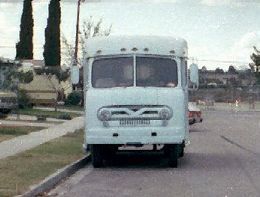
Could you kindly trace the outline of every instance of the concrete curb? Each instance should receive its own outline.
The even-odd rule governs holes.
[[[65,178],[70,176],[76,172],[78,170],[84,167],[90,160],[90,154],[88,154],[88,155],[77,161],[64,167],[65,168],[60,169],[56,172],[45,179],[40,183],[38,185],[34,186],[27,192],[25,194],[16,196],[17,197],[32,197],[36,196],[41,195],[45,192],[50,190],[56,186],[58,184]]]

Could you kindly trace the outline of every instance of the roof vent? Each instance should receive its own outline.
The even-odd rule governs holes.
[[[175,54],[175,50],[171,50],[170,52],[171,54]]]
[[[139,50],[135,47],[131,49],[133,50],[131,51],[135,51],[134,52]]]
[[[126,50],[126,48],[121,48],[120,50],[121,52],[125,52]]]
[[[150,50],[148,48],[144,48],[144,51],[147,52]]]

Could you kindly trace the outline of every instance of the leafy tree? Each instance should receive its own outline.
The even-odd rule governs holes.
[[[19,93],[17,94],[18,98],[18,104],[19,108],[24,109],[24,108],[28,108],[32,107],[31,103],[31,99],[28,94],[27,94],[25,90],[19,90]]]
[[[234,66],[230,65],[228,71],[229,74],[237,74],[237,72]]]
[[[8,89],[13,91],[17,91],[19,83],[30,83],[33,79],[34,76],[32,71],[26,71],[28,72],[20,71],[17,67],[13,66],[15,67],[8,69],[8,71],[4,74],[6,75],[5,80],[3,84],[4,89]]]
[[[69,75],[69,70],[63,70],[59,67],[56,67],[53,66],[49,67],[43,67],[45,68],[35,70],[35,73],[38,75],[44,74],[49,75],[55,75],[59,81],[65,81],[69,78],[70,74]]]
[[[215,73],[219,74],[223,74],[224,72],[224,70],[219,68],[216,68]]]
[[[207,70],[206,66],[203,66],[201,69],[202,72],[206,72]]]
[[[3,84],[3,88],[6,90],[9,90],[15,92],[17,95],[19,108],[31,107],[30,102],[30,98],[26,93],[24,90],[19,89],[19,84],[22,83],[30,83],[33,79],[34,76],[32,71],[26,71],[28,72],[21,71],[17,68],[21,66],[22,65],[16,64],[12,66],[5,72],[5,79]]]
[[[60,0],[51,0],[49,6],[49,18],[48,16],[47,26],[45,30],[45,41],[44,50],[43,54],[46,66],[59,66],[61,61],[61,55],[60,53],[61,49],[60,44],[61,46],[60,39],[60,33],[61,13]]]
[[[24,0],[23,7],[23,11],[21,19],[20,32],[20,40],[16,45],[16,59],[33,59],[33,29],[34,23],[32,11],[32,0]]]
[[[81,65],[82,65],[83,59],[82,55],[86,52],[86,41],[88,38],[102,36],[109,36],[111,32],[112,26],[106,29],[102,26],[102,19],[100,19],[96,22],[94,21],[92,17],[88,18],[90,19],[84,21],[83,23],[81,35],[82,35],[80,38],[80,47],[79,54],[77,62]],[[73,64],[74,60],[74,55],[75,49],[74,45],[70,44],[68,40],[67,40],[65,36],[64,35],[62,39],[63,45],[64,45],[66,50],[63,53],[66,59],[65,60],[65,64],[70,66]]]

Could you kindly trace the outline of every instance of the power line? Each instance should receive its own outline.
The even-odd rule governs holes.
[[[190,57],[187,59],[197,62],[195,61],[200,62],[212,62],[221,63],[236,64],[248,64],[251,62],[238,61],[222,60],[206,59],[199,59],[192,57]],[[15,49],[15,46],[0,46],[0,48]],[[36,49],[43,49],[43,47],[33,47]],[[64,48],[63,46],[62,49]]]
[[[230,64],[234,63],[243,64],[247,64],[250,62],[236,61],[222,60],[217,60],[207,59],[209,60],[205,59],[196,59],[190,58],[188,59],[200,62],[210,62],[225,63],[232,63]]]

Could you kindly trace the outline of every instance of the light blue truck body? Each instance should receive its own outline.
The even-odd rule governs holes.
[[[168,37],[142,36],[112,36],[104,38],[94,38],[87,41],[87,50],[85,54],[84,72],[85,102],[85,144],[115,144],[122,145],[155,144],[181,144],[189,141],[188,117],[188,94],[187,71],[187,44],[185,40]],[[168,59],[176,63],[178,80],[176,86],[172,87],[145,87],[137,86],[136,77],[137,63],[136,59],[145,57]],[[125,58],[123,57],[133,58],[133,67],[134,73],[132,85],[125,87],[95,88],[93,82],[93,65],[97,60],[119,58]]]

